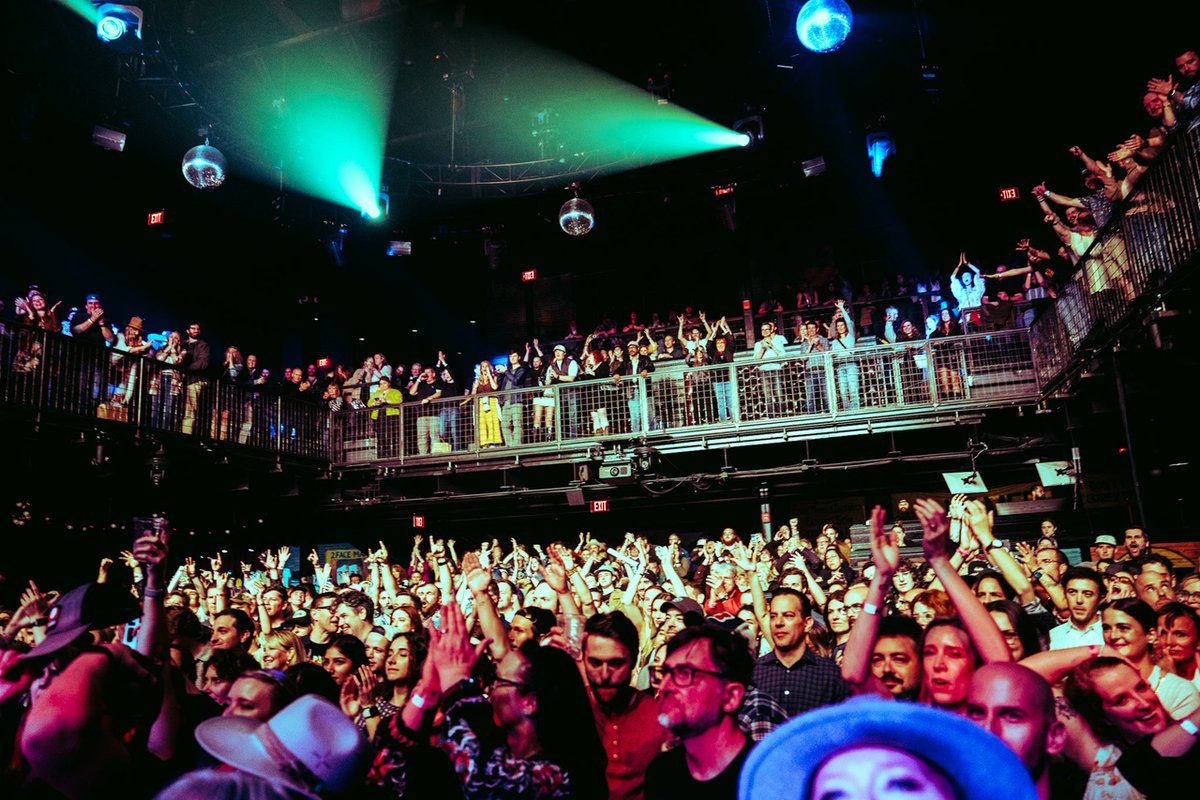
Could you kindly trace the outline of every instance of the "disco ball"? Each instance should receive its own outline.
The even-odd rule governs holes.
[[[572,236],[581,236],[590,232],[594,226],[594,208],[583,198],[573,197],[563,204],[559,212],[559,224],[564,232]]]
[[[809,0],[801,7],[796,20],[796,30],[798,38],[805,48],[818,53],[832,52],[842,46],[850,33],[853,21],[853,15],[849,6],[844,0]]]
[[[225,181],[227,166],[226,158],[217,148],[205,144],[193,147],[185,154],[182,164],[183,175],[188,182],[197,189],[209,189],[219,187]]]

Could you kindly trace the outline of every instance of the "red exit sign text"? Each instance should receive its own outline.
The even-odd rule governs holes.
[[[1019,199],[1020,195],[1018,188],[1014,186],[1009,187],[1003,187],[999,189],[999,196],[1001,201],[1010,201]]]
[[[425,528],[425,517],[422,515],[413,515],[412,520],[412,524],[414,528]]]
[[[148,213],[147,224],[150,226],[162,224],[164,223],[165,215],[165,210],[161,210],[159,211]]]
[[[537,269],[530,269],[522,272],[521,275],[521,280],[524,282],[528,282],[537,280]]]
[[[592,513],[607,512],[611,509],[609,505],[610,501],[606,499],[594,499],[590,501],[590,510]]]

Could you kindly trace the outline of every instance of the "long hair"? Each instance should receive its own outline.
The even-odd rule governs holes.
[[[989,612],[997,612],[1005,614],[1021,642],[1026,657],[1047,649],[1046,643],[1042,641],[1042,637],[1035,623],[1019,604],[1012,600],[998,600],[987,603],[986,607]]]
[[[607,797],[606,756],[595,725],[592,708],[578,666],[566,652],[554,647],[543,647],[530,640],[520,647],[520,653],[526,663],[524,676],[536,698],[536,709],[531,717],[542,751],[546,758],[563,768],[570,777],[571,796],[577,798],[602,798]]]

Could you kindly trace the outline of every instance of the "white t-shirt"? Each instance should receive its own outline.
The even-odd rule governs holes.
[[[1164,671],[1156,664],[1147,681],[1155,690],[1163,706],[1175,720],[1183,719],[1200,707],[1200,694],[1192,683],[1176,675]]]

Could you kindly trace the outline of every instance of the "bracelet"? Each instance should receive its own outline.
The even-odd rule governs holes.
[[[972,552],[960,546],[957,550],[958,555],[966,559]]]
[[[419,709],[424,709],[427,705],[428,700],[416,692],[412,692],[409,697],[409,702]]]
[[[1095,658],[1099,656],[1101,651],[1101,647],[1095,644],[1091,644],[1087,646],[1089,647],[1090,658]]]
[[[874,615],[878,613],[879,609],[877,605],[873,603],[869,602],[864,602],[861,613],[869,615]]]
[[[360,714],[363,719],[369,719],[377,715],[376,709],[372,706],[365,706],[360,710]]]
[[[1178,723],[1181,729],[1193,737],[1197,737],[1200,732],[1200,730],[1195,723],[1190,720],[1185,718]]]
[[[152,588],[148,587],[143,590],[143,597],[148,598],[158,598],[163,596],[164,592],[164,588]]]

